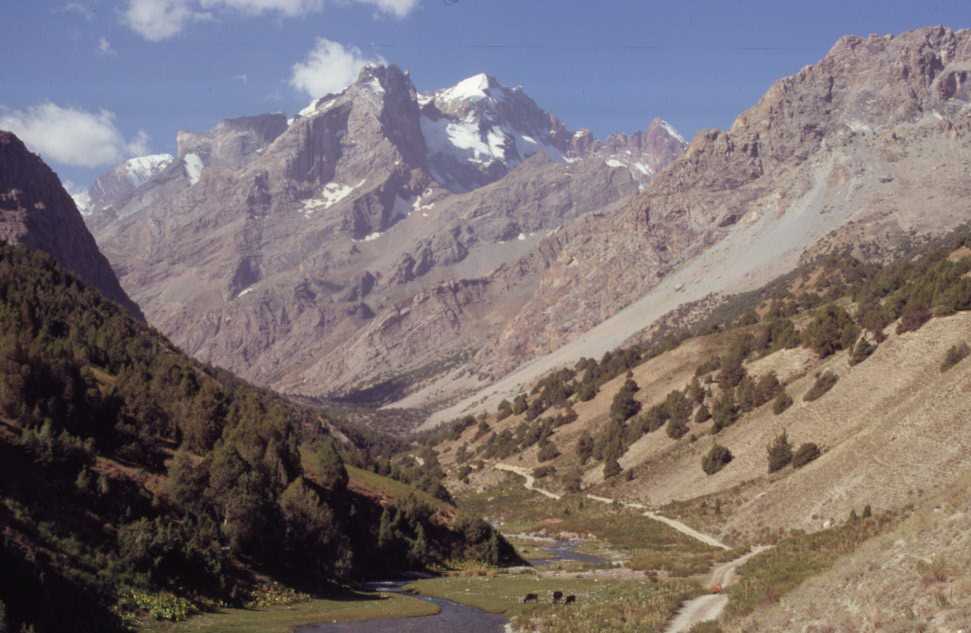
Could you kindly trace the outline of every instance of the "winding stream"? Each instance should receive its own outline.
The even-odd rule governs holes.
[[[350,622],[316,624],[297,628],[296,633],[504,633],[508,620],[503,616],[489,613],[445,599],[415,594],[416,599],[435,604],[441,610],[437,615],[408,618],[392,618]],[[551,555],[547,558],[528,561],[535,566],[543,566],[565,561],[573,561],[595,565],[609,564],[608,560],[598,556],[576,552],[579,542],[562,540],[540,546]],[[366,586],[369,591],[389,593],[401,593],[410,580],[371,582]]]
[[[429,616],[408,618],[392,618],[350,622],[319,624],[296,628],[296,633],[498,633],[502,633],[508,621],[504,616],[492,614],[447,600],[428,596],[416,595],[415,598],[434,604],[440,608],[439,614]],[[369,583],[368,590],[390,593],[400,593],[410,580]]]
[[[560,562],[577,562],[595,566],[609,566],[611,563],[608,559],[595,555],[583,553],[576,551],[581,542],[569,540],[558,540],[541,546],[550,555],[546,558],[534,559],[528,559],[529,563],[536,567],[548,566]]]

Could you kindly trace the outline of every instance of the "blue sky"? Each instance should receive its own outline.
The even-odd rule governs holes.
[[[5,25],[0,68],[0,122],[27,130],[28,143],[48,159],[63,177],[85,184],[115,159],[146,151],[174,152],[177,129],[206,130],[222,118],[273,111],[294,112],[310,102],[310,96],[291,82],[294,65],[305,61],[321,37],[346,47],[350,59],[382,59],[409,69],[419,90],[445,87],[478,72],[489,72],[508,85],[522,84],[528,94],[572,128],[588,127],[598,135],[643,128],[654,115],[663,116],[688,136],[705,127],[727,127],[739,112],[754,103],[773,81],[819,59],[841,34],[896,33],[919,26],[943,24],[957,28],[971,27],[971,3],[966,0],[913,0],[788,2],[753,0],[655,2],[636,0],[37,0],[2,2],[0,20]],[[342,75],[328,56],[311,68],[329,86]]]

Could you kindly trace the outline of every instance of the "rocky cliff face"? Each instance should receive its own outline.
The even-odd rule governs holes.
[[[344,92],[318,99],[294,118],[269,115],[224,121],[206,133],[179,133],[177,158],[133,193],[87,217],[106,253],[122,273],[122,282],[142,304],[150,321],[191,354],[279,390],[305,395],[365,396],[380,402],[399,397],[423,382],[464,364],[517,313],[536,289],[542,266],[519,260],[538,251],[541,241],[578,217],[612,208],[636,193],[685,147],[673,130],[658,120],[642,133],[574,147],[572,134],[518,89],[505,88],[495,79],[480,75],[428,96],[417,93],[408,75],[395,67],[368,67]]]
[[[174,161],[174,157],[168,154],[159,154],[138,157],[127,160],[106,173],[99,176],[88,190],[73,196],[79,210],[84,215],[95,214],[120,205],[133,196],[138,188],[161,173]]]
[[[12,133],[0,131],[0,241],[23,245],[48,252],[85,283],[100,290],[105,296],[126,308],[134,316],[142,318],[140,310],[123,291],[107,259],[102,255],[74,203],[52,170],[37,156],[28,151],[24,144]]]
[[[466,410],[472,401],[490,404],[544,370],[614,347],[682,302],[751,288],[788,270],[806,253],[869,242],[890,246],[919,234],[940,232],[971,219],[969,165],[971,161],[971,105],[966,79],[971,63],[971,31],[933,27],[895,36],[843,37],[821,61],[775,83],[755,106],[740,115],[728,131],[710,130],[698,133],[683,155],[617,213],[586,215],[544,240],[538,251],[544,254],[536,290],[494,343],[482,349],[470,363],[491,379],[506,377],[447,414]],[[513,372],[525,360],[534,360],[527,371]]]

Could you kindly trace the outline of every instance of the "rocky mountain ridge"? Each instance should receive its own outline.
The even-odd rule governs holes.
[[[207,133],[179,133],[177,158],[136,191],[86,219],[127,285],[144,306],[151,321],[191,354],[283,391],[308,396],[346,396],[364,391],[380,402],[410,389],[412,380],[438,375],[444,368],[458,366],[528,298],[540,269],[516,262],[536,250],[540,240],[582,214],[601,211],[632,196],[684,147],[671,126],[657,119],[645,132],[571,147],[572,139],[590,137],[569,132],[520,90],[507,88],[483,75],[430,95],[418,94],[408,75],[394,66],[370,66],[342,93],[319,98],[298,116],[264,115],[224,121]]]
[[[47,252],[84,282],[100,290],[106,297],[122,306],[134,317],[142,319],[142,313],[124,292],[107,259],[102,255],[69,194],[65,191],[56,175],[39,157],[29,152],[23,142],[12,133],[0,131],[0,241],[15,244],[20,244]]]
[[[548,255],[538,289],[494,344],[483,349],[473,361],[485,377],[467,400],[434,416],[436,421],[498,403],[543,373],[587,356],[598,357],[683,303],[755,287],[794,267],[805,254],[820,252],[816,245],[835,244],[842,248],[864,244],[891,246],[920,235],[939,233],[969,220],[968,136],[971,131],[971,109],[966,81],[971,55],[971,31],[930,26],[896,36],[842,37],[821,61],[775,83],[755,106],[740,115],[728,131],[709,130],[698,133],[682,156],[618,213],[584,216],[545,240],[539,249]],[[427,396],[418,392],[407,403],[420,404]],[[426,398],[435,399],[433,386]]]

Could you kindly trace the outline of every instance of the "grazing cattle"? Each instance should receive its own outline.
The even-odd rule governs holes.
[[[521,602],[524,604],[533,602],[534,603],[538,603],[538,595],[534,593],[528,593],[522,598]]]
[[[558,604],[563,597],[563,595],[564,595],[562,591],[555,591],[553,592],[552,593],[552,600],[553,604]]]
[[[571,594],[571,595],[566,596],[566,597],[563,604],[566,605],[574,604],[576,601],[576,596]]]

